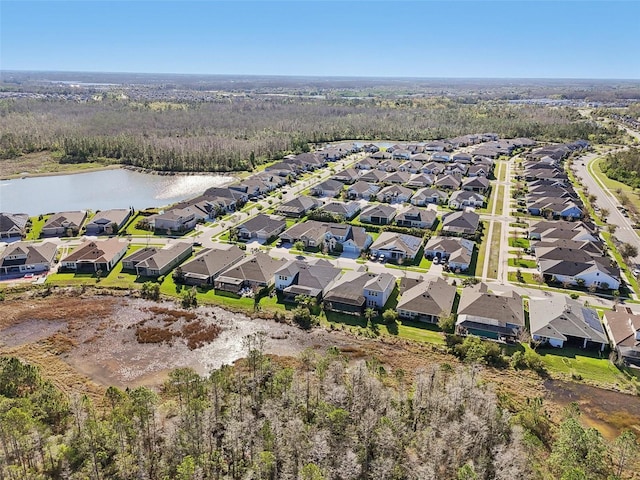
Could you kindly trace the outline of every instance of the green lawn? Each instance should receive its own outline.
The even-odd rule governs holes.
[[[470,266],[470,271],[473,271],[475,276],[482,276],[484,261],[486,255],[486,251],[488,244],[488,234],[489,226],[487,221],[483,221],[483,233],[482,241],[476,250],[475,254],[475,266],[472,257],[472,262]]]
[[[507,168],[506,164],[499,164],[500,168],[498,179],[499,181],[504,182],[506,179]]]
[[[44,224],[51,215],[44,215],[40,220],[39,217],[31,217],[31,222],[32,224],[29,232],[26,236],[26,240],[35,240],[39,239]]]
[[[97,280],[94,274],[87,273],[77,274],[72,272],[70,273],[52,273],[47,276],[46,283],[52,285],[95,285]]]
[[[501,215],[503,214],[504,204],[504,186],[500,185],[497,190],[497,197],[496,202],[497,200],[496,209],[496,215]]]
[[[640,289],[636,278],[625,263],[619,253],[612,240],[611,239],[611,235],[607,232],[601,232],[602,237],[604,238],[614,258],[620,267],[621,270],[624,271],[629,283],[636,294],[640,294]]]
[[[509,266],[520,268],[536,268],[536,262],[533,260],[522,259],[518,260],[517,258],[509,258],[508,263]]]
[[[539,285],[534,279],[532,273],[522,272],[522,276],[524,281],[524,283],[532,285]],[[508,272],[508,281],[514,283],[520,283],[517,278],[517,272]]]
[[[406,320],[402,320],[398,326],[398,336],[404,338],[416,341],[437,344],[441,345],[445,344],[444,337],[442,333],[437,326],[426,323],[413,322]]]
[[[518,238],[510,237],[509,240],[509,246],[515,248],[522,248],[522,249],[530,247],[530,243],[528,239],[522,238]]]
[[[142,236],[146,236],[148,235],[153,236],[154,232],[152,231],[140,229],[136,227],[137,223],[141,220],[146,217],[138,213],[132,217],[127,224],[124,229],[124,233],[129,235]]]
[[[586,351],[574,348],[552,349],[546,349],[540,348],[536,350],[540,355],[547,369],[551,373],[561,374],[569,376],[580,377],[584,380],[604,384],[626,383],[629,381],[621,371],[609,361],[606,353],[601,359],[596,351]],[[528,349],[529,345],[523,345]]]
[[[601,170],[600,165],[604,158],[600,158],[590,162],[591,171],[595,176],[599,182],[609,189],[614,196],[619,199],[619,195],[615,192],[619,188],[626,196],[637,211],[640,211],[640,194],[628,185],[609,178]]]
[[[499,259],[500,259],[498,252],[500,251],[501,245],[501,222],[495,222],[490,243],[490,250],[492,253],[489,258],[489,262],[488,277],[493,278],[498,278]]]

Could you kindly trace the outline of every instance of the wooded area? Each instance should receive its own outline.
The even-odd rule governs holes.
[[[528,137],[544,140],[565,141],[583,138],[597,144],[619,134],[613,126],[608,130],[580,117],[573,109],[529,105],[511,105],[501,102],[465,103],[462,99],[438,98],[309,99],[292,96],[229,96],[206,102],[157,103],[109,97],[99,100],[77,102],[55,99],[16,98],[0,100],[0,158],[12,158],[28,152],[50,151],[63,162],[84,162],[105,158],[112,162],[165,171],[231,171],[250,170],[258,164],[309,149],[309,144],[346,140],[377,140],[420,141],[453,137],[474,132],[494,132],[505,138]]]
[[[540,399],[533,400],[523,411],[512,417],[501,406],[490,385],[481,382],[475,366],[454,369],[447,363],[416,374],[411,381],[403,371],[387,372],[376,360],[350,365],[336,348],[320,356],[307,350],[287,368],[263,355],[264,337],[258,334],[243,339],[248,357],[235,367],[225,366],[202,378],[190,369],[174,370],[159,393],[144,387],[122,390],[110,386],[99,406],[86,397],[67,397],[40,376],[37,369],[8,356],[0,358],[0,479],[38,478],[69,479],[292,479],[316,480],[329,479],[510,479],[539,478],[603,479],[628,478],[637,450],[634,434],[624,433],[613,443],[607,443],[595,429],[583,427],[578,421],[579,411],[571,407],[558,428],[553,427]]]
[[[606,156],[600,165],[603,172],[610,178],[635,188],[640,187],[640,148],[630,148],[630,149],[617,152]]]

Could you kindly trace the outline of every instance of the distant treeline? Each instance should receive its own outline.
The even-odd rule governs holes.
[[[304,151],[311,144],[344,140],[373,140],[422,141],[490,131],[506,138],[531,137],[542,140],[564,141],[585,138],[597,143],[619,134],[612,126],[610,130],[582,118],[574,110],[528,105],[511,105],[494,102],[468,104],[444,98],[364,99],[335,100],[288,97],[230,97],[210,102],[141,102],[108,98],[101,101],[75,102],[66,100],[14,99],[0,100],[0,158],[13,158],[25,153],[41,151],[59,152],[62,162],[84,162],[102,158],[119,163],[165,171],[234,171],[251,169],[261,163],[280,158],[287,153]]]
[[[631,148],[631,149],[607,155],[601,165],[602,171],[610,178],[635,188],[640,187],[640,148]]]

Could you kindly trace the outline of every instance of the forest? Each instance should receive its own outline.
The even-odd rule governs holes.
[[[620,151],[607,155],[601,163],[601,169],[608,177],[635,188],[640,187],[640,148],[631,148],[629,149]]]
[[[261,163],[281,158],[286,154],[306,151],[314,144],[344,140],[364,140],[422,141],[453,137],[474,132],[496,132],[503,138],[526,137],[551,141],[563,141],[583,138],[595,143],[605,142],[620,134],[614,127],[603,127],[589,120],[582,119],[574,109],[562,107],[552,108],[534,105],[515,105],[492,101],[468,103],[464,100],[444,97],[350,98],[313,98],[267,95],[219,95],[207,101],[135,101],[124,95],[100,94],[84,102],[53,98],[7,98],[0,100],[0,159],[14,158],[30,152],[49,152],[61,162],[77,163],[97,160],[163,171],[234,171],[251,170]]]
[[[638,447],[633,433],[626,431],[613,442],[606,441],[595,429],[582,427],[576,406],[568,407],[559,426],[553,425],[541,399],[532,399],[521,411],[511,413],[502,407],[490,384],[480,381],[478,366],[470,365],[455,368],[445,363],[420,372],[388,371],[376,360],[349,363],[337,348],[321,354],[306,350],[296,359],[275,359],[263,354],[264,336],[257,334],[244,338],[246,358],[233,366],[224,366],[203,378],[190,369],[173,370],[160,389],[109,387],[102,398],[70,396],[58,390],[51,382],[41,377],[38,369],[12,357],[0,357],[0,479],[296,479],[313,480],[456,479],[460,480],[548,478],[586,480],[631,478]]]

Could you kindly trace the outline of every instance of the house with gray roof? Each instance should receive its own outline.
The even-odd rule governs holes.
[[[87,235],[115,235],[123,228],[133,213],[133,209],[109,209],[111,210],[98,211],[90,221],[86,225],[85,230]]]
[[[383,309],[396,286],[395,277],[387,273],[376,274],[363,271],[347,271],[325,294],[323,304],[325,310],[333,311],[361,316],[366,308]]]
[[[413,228],[428,229],[432,228],[437,216],[437,211],[412,206],[408,206],[397,214],[395,218],[396,224],[402,227]]]
[[[0,239],[5,238],[22,238],[26,233],[26,229],[30,219],[28,214],[20,213],[12,213],[0,212]]]
[[[196,212],[192,206],[187,206],[183,208],[173,208],[161,213],[148,217],[149,223],[155,232],[173,234],[181,234],[189,231],[193,229],[197,223]]]
[[[286,222],[283,217],[263,214],[259,214],[246,221],[236,227],[237,229],[238,238],[242,241],[248,241],[255,239],[265,241],[280,234],[286,227]]]
[[[472,261],[475,244],[475,242],[464,238],[441,236],[430,237],[424,249],[424,254],[426,258],[431,259],[437,258],[446,263],[451,271],[457,272],[458,271],[463,272],[468,270]]]
[[[192,244],[187,242],[179,242],[165,246],[160,249],[156,249],[153,253],[135,264],[136,275],[143,277],[149,277],[156,278],[160,276],[165,275],[181,263],[191,255],[193,251]]]
[[[436,178],[432,175],[424,173],[415,173],[417,174],[412,174],[408,181],[405,182],[405,186],[412,188],[420,188],[429,187],[434,184]]]
[[[557,247],[536,247],[535,252],[539,272],[544,276],[546,281],[555,281],[561,283],[567,283],[571,285],[582,285],[586,287],[595,286],[596,288],[617,290],[620,285],[620,269],[607,257],[599,257],[591,255],[588,251],[569,248]]]
[[[358,181],[346,188],[347,197],[351,199],[359,199],[369,200],[377,195],[381,188],[380,186],[375,184],[364,181]]]
[[[442,230],[448,234],[459,235],[474,235],[478,229],[480,218],[478,214],[474,212],[461,211],[447,214],[442,217],[443,226]]]
[[[361,208],[360,203],[356,201],[344,202],[332,201],[320,207],[319,206],[319,210],[329,213],[333,215],[338,218],[345,220],[349,220],[356,216],[360,212]]]
[[[19,274],[38,273],[48,271],[55,259],[57,250],[57,246],[54,242],[28,243],[19,241],[9,244],[0,255],[0,274],[4,275],[9,274]]]
[[[444,175],[439,175],[435,183],[435,187],[440,189],[451,190],[456,190],[460,187],[461,183],[460,179],[457,175],[451,174],[442,174]]]
[[[409,181],[412,175],[411,173],[399,171],[391,173],[384,177],[383,182],[390,184],[404,184]]]
[[[283,301],[295,302],[295,298],[299,295],[304,295],[315,299],[320,300],[328,290],[342,274],[342,270],[333,266],[330,262],[322,259],[312,259],[308,261],[304,260],[292,260],[277,270],[274,275],[275,289],[283,294]]]
[[[601,351],[608,345],[608,340],[596,310],[586,307],[582,303],[572,299],[565,295],[551,293],[542,298],[529,298],[530,331],[533,341],[559,348],[567,347],[588,348],[595,348]]]
[[[224,248],[216,247],[203,249],[192,259],[183,264],[181,267],[184,283],[188,285],[213,285],[215,280],[221,273],[237,263],[245,257],[244,251],[234,245],[229,245]]]
[[[289,217],[295,218],[299,218],[305,215],[322,204],[321,202],[309,196],[300,196],[282,204],[277,208],[276,213]]]
[[[333,179],[329,179],[315,186],[311,187],[310,191],[312,195],[319,196],[334,197],[338,196],[344,187],[344,183]]]
[[[384,188],[378,192],[377,197],[379,201],[390,203],[404,203],[409,201],[414,192],[410,189],[400,185],[391,185]]]
[[[411,198],[410,203],[417,206],[424,206],[429,204],[433,204],[440,205],[447,203],[449,195],[448,193],[444,191],[431,188],[424,188],[417,190]]]
[[[258,251],[242,260],[220,274],[214,281],[214,289],[239,294],[246,289],[256,292],[263,288],[273,285],[275,272],[289,261],[285,259],[274,259],[265,253]]]
[[[360,173],[357,169],[353,168],[349,168],[335,174],[331,179],[347,184],[351,184],[358,180]]]
[[[485,197],[478,193],[471,191],[463,190],[459,190],[452,193],[449,199],[448,204],[450,208],[455,209],[463,209],[467,207],[480,208],[484,205],[485,201]]]
[[[471,176],[464,179],[461,186],[462,190],[466,190],[483,194],[486,194],[490,187],[490,183],[488,179],[484,176]]]
[[[465,287],[462,292],[458,308],[456,327],[456,333],[463,335],[475,335],[491,339],[516,340],[525,325],[524,309],[522,297],[514,291],[507,293],[500,294],[489,291],[488,285],[483,282],[473,287]]]
[[[371,253],[377,257],[382,256],[389,260],[399,261],[400,259],[405,260],[414,260],[423,242],[422,238],[409,235],[392,232],[382,232],[378,238],[373,243],[370,247]]]
[[[399,317],[407,319],[432,323],[437,323],[441,316],[451,314],[456,295],[456,287],[447,283],[445,279],[439,277],[435,280],[423,281],[404,291],[398,303],[397,310]]]
[[[376,169],[372,169],[360,176],[359,181],[367,182],[372,183],[379,183],[384,181],[385,177],[388,177],[388,172]]]
[[[46,221],[43,226],[41,234],[43,236],[67,236],[70,232],[71,236],[77,236],[87,216],[86,211],[69,211],[67,212],[62,212],[51,215]]]
[[[392,223],[397,213],[397,209],[389,205],[379,204],[374,204],[364,209],[361,213],[359,218],[362,223],[370,223],[376,225],[388,225]]]
[[[293,243],[300,241],[304,244],[305,248],[319,248],[326,246],[329,251],[336,251],[338,243],[342,251],[350,253],[357,253],[368,248],[372,241],[372,237],[368,234],[364,228],[343,223],[327,222],[309,220],[294,225],[281,234],[280,238],[284,242]]]

